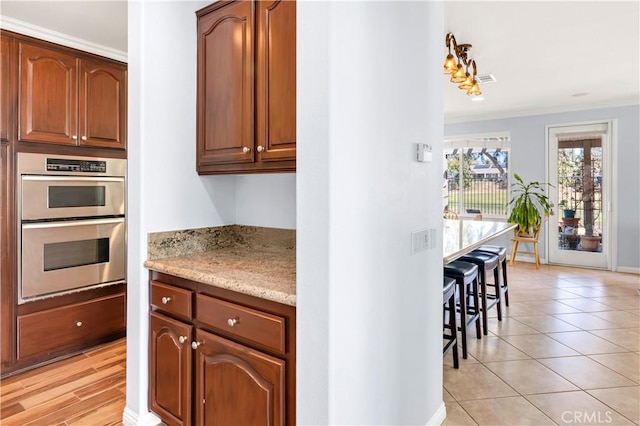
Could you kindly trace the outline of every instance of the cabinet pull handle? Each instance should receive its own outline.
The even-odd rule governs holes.
[[[252,150],[248,147],[243,147],[242,150],[243,153],[248,153]]]
[[[80,138],[84,141],[88,140],[87,139],[87,136],[83,136]]]
[[[172,299],[171,297],[162,297],[161,301],[163,305],[164,303],[165,305],[169,303]]]
[[[77,321],[76,324],[77,327],[80,327],[84,324],[80,321]]]
[[[258,152],[260,153],[266,150],[265,149],[263,146],[258,146],[257,149]]]
[[[203,343],[201,342],[195,341],[191,343],[191,346],[193,350],[195,350]]]
[[[77,140],[78,139],[77,135],[72,135],[72,137],[70,137],[74,140]]]
[[[230,318],[227,320],[227,324],[231,327],[232,327],[239,322],[239,319],[237,318]]]
[[[188,339],[188,337],[186,336],[179,336],[179,340],[178,338],[180,344],[184,344]]]

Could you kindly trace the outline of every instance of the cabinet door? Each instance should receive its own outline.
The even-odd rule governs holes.
[[[285,361],[279,359],[215,335],[196,329],[196,339],[200,344],[196,352],[196,424],[205,426],[230,425],[285,425]]]
[[[253,78],[252,1],[235,2],[202,16],[198,18],[197,119],[197,158],[198,168],[203,165],[238,163],[250,163],[254,161],[253,138]]]
[[[191,421],[192,355],[191,343],[192,333],[192,326],[153,312],[150,315],[150,357],[149,364],[150,408],[161,417],[167,425],[190,425]]]
[[[62,53],[26,43],[20,43],[19,50],[20,73],[19,78],[19,140],[24,141],[72,145],[76,145],[77,135],[77,67],[76,58]]]
[[[12,94],[10,92],[10,86],[9,82],[10,74],[10,41],[4,34],[0,40],[0,114],[0,141],[7,141],[9,137],[10,126],[9,113],[13,98]]]
[[[79,127],[80,145],[125,149],[126,133],[126,72],[124,68],[115,65],[94,61],[80,60],[79,113]]]
[[[296,1],[269,0],[257,2],[256,18],[257,60],[256,93],[256,142],[259,161],[295,160],[296,156]]]

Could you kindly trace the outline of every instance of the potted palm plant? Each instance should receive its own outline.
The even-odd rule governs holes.
[[[512,209],[506,222],[518,224],[517,231],[522,235],[536,235],[542,223],[542,219],[554,214],[553,209],[554,205],[549,199],[545,192],[545,186],[553,186],[548,183],[533,182],[525,183],[521,177],[516,173],[514,173],[515,182],[511,184],[512,192],[512,199],[508,202]]]

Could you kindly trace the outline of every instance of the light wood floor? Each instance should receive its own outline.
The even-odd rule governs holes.
[[[0,381],[0,422],[1,426],[18,425],[22,426],[31,425],[83,425],[121,425],[125,401],[125,375],[126,349],[125,338],[120,340],[101,346],[64,360],[4,379]]]

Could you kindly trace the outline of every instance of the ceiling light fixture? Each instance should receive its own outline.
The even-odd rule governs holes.
[[[449,32],[446,36],[445,43],[449,51],[444,63],[444,74],[451,74],[451,82],[458,84],[460,89],[465,90],[467,95],[479,96],[481,93],[477,78],[477,69],[475,60],[468,57],[468,52],[472,45],[470,44],[458,44],[453,34]],[[469,73],[470,67],[473,73]]]

